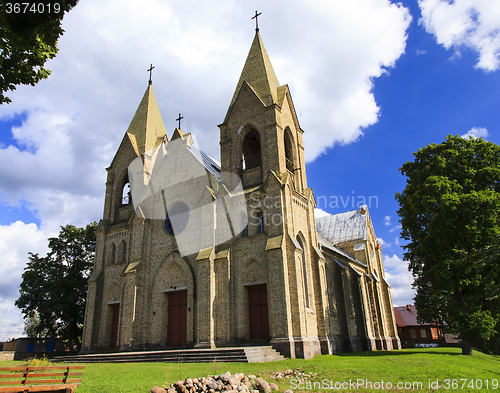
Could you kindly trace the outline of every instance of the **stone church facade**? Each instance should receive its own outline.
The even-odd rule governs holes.
[[[97,230],[96,255],[93,273],[89,280],[82,348],[82,354],[107,351],[180,348],[210,348],[268,342],[286,357],[310,358],[316,354],[333,354],[350,351],[400,348],[395,322],[389,284],[385,281],[380,242],[376,239],[367,208],[363,206],[353,211],[315,219],[315,199],[312,189],[307,187],[303,137],[288,86],[280,86],[257,30],[239,81],[220,129],[221,164],[195,147],[192,136],[178,129],[168,138],[150,83],[109,169],[107,177],[104,213]],[[184,188],[166,180],[168,186],[141,197],[145,202],[139,205],[131,177],[137,180],[130,168],[139,163],[144,186],[151,182],[152,162],[159,162],[159,155],[168,156],[165,179],[172,174],[184,179]],[[195,213],[212,220],[213,225],[201,225]],[[170,219],[175,210],[182,219],[180,227]],[[195,167],[198,178],[188,175]],[[238,179],[240,189],[234,188],[234,179]],[[228,202],[236,211],[227,209]]]

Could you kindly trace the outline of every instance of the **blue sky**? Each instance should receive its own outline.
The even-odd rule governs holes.
[[[218,159],[218,127],[225,115],[254,34],[253,14],[258,8],[261,35],[280,83],[289,85],[304,133],[308,180],[323,211],[332,214],[352,210],[352,198],[369,202],[369,210],[377,236],[383,240],[384,262],[395,305],[412,303],[411,277],[405,265],[394,193],[404,189],[405,179],[398,170],[419,147],[443,141],[447,134],[473,134],[500,144],[498,103],[500,92],[500,2],[477,0],[404,0],[397,4],[384,0],[320,0],[313,2],[290,0],[240,2],[236,0],[174,1],[84,0],[63,19],[65,34],[60,40],[58,57],[48,63],[53,75],[35,87],[23,86],[10,94],[12,104],[0,106],[0,336],[0,341],[22,335],[22,317],[14,305],[28,251],[46,253],[47,237],[56,235],[60,225],[72,224],[81,226],[102,216],[105,176],[108,167],[147,86],[149,64],[154,63],[153,86],[168,134],[173,132],[179,111],[184,115],[182,130],[196,134],[200,148]]]

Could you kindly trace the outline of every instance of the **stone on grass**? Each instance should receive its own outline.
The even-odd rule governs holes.
[[[279,387],[274,383],[270,383],[269,385],[270,385],[271,390],[278,391],[279,391]]]
[[[165,389],[158,386],[156,386],[151,389],[151,393],[166,393],[166,390]]]
[[[271,393],[271,389],[268,382],[266,381],[262,378],[257,378],[255,385],[260,392],[263,393]]]
[[[228,380],[230,385],[238,387],[240,384],[240,380],[239,376],[235,375],[231,376],[230,376]]]

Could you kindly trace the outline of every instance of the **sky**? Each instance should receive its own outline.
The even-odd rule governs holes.
[[[353,210],[366,201],[377,237],[381,238],[386,276],[391,286],[393,305],[413,304],[412,277],[404,260],[395,193],[403,191],[406,181],[398,169],[419,149],[431,143],[441,143],[448,134],[478,137],[500,144],[500,71],[500,1],[483,0],[314,0],[239,1],[235,0],[83,0],[64,17],[58,55],[47,64],[52,76],[34,86],[21,86],[9,95],[13,103],[0,107],[0,341],[23,335],[22,313],[14,305],[29,252],[46,254],[48,237],[56,236],[61,225],[83,226],[102,217],[106,171],[148,85],[148,66],[153,63],[153,88],[169,137],[176,127],[178,114],[183,113],[182,130],[195,134],[200,149],[219,159],[219,131],[255,33],[252,17],[258,9],[260,33],[280,83],[289,85],[304,137],[308,186],[312,187],[318,204],[317,216]]]

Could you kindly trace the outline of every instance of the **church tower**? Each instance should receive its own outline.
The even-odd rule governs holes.
[[[147,229],[147,223],[135,214],[131,194],[128,168],[133,161],[168,140],[163,122],[152,87],[150,82],[114,157],[107,171],[107,177],[103,217],[98,226],[96,233],[96,245],[93,275],[89,278],[84,330],[82,340],[82,353],[91,352],[123,346],[124,341],[129,345],[135,340],[133,329],[138,329],[131,322],[137,319],[136,309],[141,279],[136,273],[142,257],[142,250],[140,233]]]
[[[220,126],[221,166],[222,171],[236,174],[240,177],[245,193],[248,211],[248,224],[246,232],[231,241],[231,265],[236,275],[234,293],[243,292],[241,297],[235,296],[240,308],[259,308],[254,303],[261,301],[262,293],[267,293],[266,304],[259,307],[268,309],[268,321],[258,315],[250,317],[249,322],[270,329],[260,335],[251,330],[245,334],[250,339],[271,338],[271,344],[287,357],[311,357],[322,352],[328,353],[325,312],[326,302],[326,288],[324,258],[317,246],[314,214],[315,202],[312,190],[307,187],[303,140],[303,131],[300,127],[288,85],[280,86],[258,30],[257,30],[242,72],[224,120]],[[246,321],[242,321],[242,326],[236,328],[242,330]],[[256,294],[260,285],[261,297]]]

